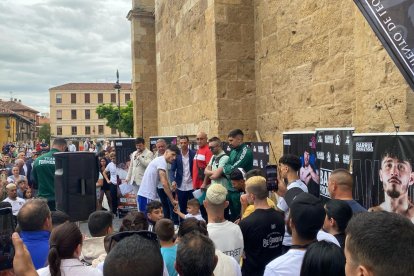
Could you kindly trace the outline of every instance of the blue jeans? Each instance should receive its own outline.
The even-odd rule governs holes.
[[[164,217],[165,218],[171,219],[174,223],[178,225],[179,223],[178,216],[173,210],[174,208],[168,197],[163,188],[159,189],[158,187],[157,189],[157,193],[160,198],[162,205],[163,209]]]
[[[186,191],[181,191],[177,189],[177,193],[179,206],[181,212],[185,214],[187,214],[186,207],[187,209],[187,203],[190,199],[194,198],[192,193],[193,191],[194,190]],[[182,221],[182,219],[179,220]]]

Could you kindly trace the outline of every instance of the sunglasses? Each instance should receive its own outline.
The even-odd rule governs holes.
[[[158,245],[159,243],[158,238],[156,234],[154,232],[143,230],[139,231],[126,231],[117,233],[112,235],[110,239],[110,243],[109,248],[111,248],[112,249],[114,245],[127,237],[134,236],[132,235],[137,235],[149,240],[156,242]],[[114,243],[115,241],[115,244],[112,244]]]

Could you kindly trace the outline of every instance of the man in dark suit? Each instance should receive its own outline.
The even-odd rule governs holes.
[[[171,168],[169,172],[169,179],[172,185],[172,189],[175,190],[178,196],[179,208],[182,213],[186,214],[187,202],[189,199],[193,198],[192,169],[193,165],[193,161],[195,154],[194,150],[189,149],[189,138],[186,136],[180,136],[179,139],[179,143],[181,147],[181,154],[177,156],[176,160],[172,163]]]

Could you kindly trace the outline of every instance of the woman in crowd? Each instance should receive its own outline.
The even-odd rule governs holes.
[[[313,243],[309,246],[305,254],[302,264],[300,276],[312,276],[316,275],[333,276],[345,276],[345,257],[343,252],[341,248],[333,243],[325,241],[321,241]]]
[[[103,182],[100,192],[100,195],[98,199],[100,207],[102,205],[104,194],[105,194],[107,199],[109,208],[112,208],[112,199],[110,191],[110,185],[107,181],[105,177],[104,176],[102,180]],[[106,167],[108,163],[107,159],[104,157],[103,157],[99,159],[99,170],[103,177]]]
[[[122,221],[122,225],[120,227],[119,232],[130,231],[134,231],[147,230],[148,228],[148,223],[147,219],[144,214],[144,213],[136,211],[131,211],[124,217]]]
[[[12,175],[7,178],[7,180],[9,183],[13,183],[17,184],[18,181],[22,179],[25,180],[26,180],[26,177],[24,175],[20,175],[19,173],[19,169],[20,170],[18,166],[14,166],[12,169]]]
[[[65,222],[54,229],[51,234],[49,242],[50,248],[48,258],[48,266],[44,268],[37,270],[39,276],[50,276],[73,275],[83,275],[100,276],[103,274],[98,270],[91,267],[85,266],[80,262],[79,257],[81,253],[82,249],[83,236],[82,236],[81,232],[74,222]]]

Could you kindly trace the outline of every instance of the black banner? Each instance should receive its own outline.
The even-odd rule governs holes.
[[[338,168],[350,169],[350,165],[352,149],[352,138],[353,128],[344,128],[340,129],[316,129],[317,145],[316,155],[320,170],[320,197],[330,198],[328,190],[328,180],[332,171]]]
[[[413,192],[414,173],[413,172],[414,148],[414,133],[405,133],[396,135],[374,134],[358,134],[353,136],[353,166],[354,188],[354,198],[360,202],[364,207],[401,213],[407,216],[414,222],[414,208],[412,204],[414,199]]]
[[[130,161],[130,154],[136,150],[135,142],[135,138],[121,138],[119,139],[114,139],[115,148],[116,156],[116,161],[117,165],[121,164],[122,163],[124,164]]]
[[[319,178],[320,180],[319,172],[319,168],[316,156],[316,137],[315,132],[300,132],[296,133],[283,133],[283,154],[293,154],[298,156],[301,160],[302,166],[299,173],[301,179],[307,186],[310,193],[318,197],[319,197]]]
[[[253,157],[253,168],[256,169],[260,169],[264,172],[265,172],[265,168],[269,163],[270,142],[246,142],[245,143],[248,147],[252,149]],[[222,142],[222,147],[226,154],[230,155],[231,148],[227,142]]]
[[[414,2],[411,0],[354,0],[356,4],[363,14],[389,54],[397,66],[412,89],[414,90]]]

